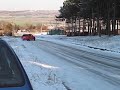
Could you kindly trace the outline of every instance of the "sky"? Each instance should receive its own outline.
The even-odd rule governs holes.
[[[16,10],[59,10],[60,8],[63,4],[63,1],[65,0],[0,0],[0,10],[7,10],[11,11]]]

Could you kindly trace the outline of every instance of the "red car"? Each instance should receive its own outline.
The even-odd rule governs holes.
[[[31,41],[31,40],[35,41],[35,36],[34,36],[31,34],[23,34],[22,38],[21,36],[22,40],[24,40]]]

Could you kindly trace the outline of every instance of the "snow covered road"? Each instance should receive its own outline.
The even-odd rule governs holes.
[[[77,67],[80,68],[82,68],[91,72],[98,75],[98,76],[102,76],[99,78],[103,77],[101,78],[103,79],[110,83],[118,86],[119,88],[120,82],[120,58],[117,58],[109,56],[99,54],[95,53],[92,53],[84,50],[84,51],[80,49],[76,49],[72,47],[58,44],[52,42],[46,41],[37,41],[37,44],[35,43],[32,44],[38,45],[37,46],[45,51],[46,51],[56,56],[57,57],[61,58],[61,60],[63,60],[73,64]]]
[[[120,58],[118,57],[114,57],[102,54],[95,52],[91,52],[87,50],[80,49],[77,49],[68,45],[61,44],[43,40],[37,39],[34,43],[34,41],[29,42],[20,40],[19,38],[8,38],[10,39],[5,39],[13,48],[17,54],[23,65],[29,77],[31,82],[34,89],[35,90],[64,90],[68,89],[75,90],[119,90],[120,86]]]

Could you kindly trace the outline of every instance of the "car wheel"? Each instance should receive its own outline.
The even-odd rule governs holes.
[[[34,40],[35,42],[35,37]]]

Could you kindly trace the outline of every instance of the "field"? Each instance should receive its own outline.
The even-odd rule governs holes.
[[[45,24],[54,24],[55,22],[55,16],[59,14],[59,12],[54,10],[48,11],[50,10],[41,10],[33,11],[28,10],[24,11],[0,11],[0,21],[6,21],[17,24],[18,25],[33,24],[42,24],[40,23]]]

